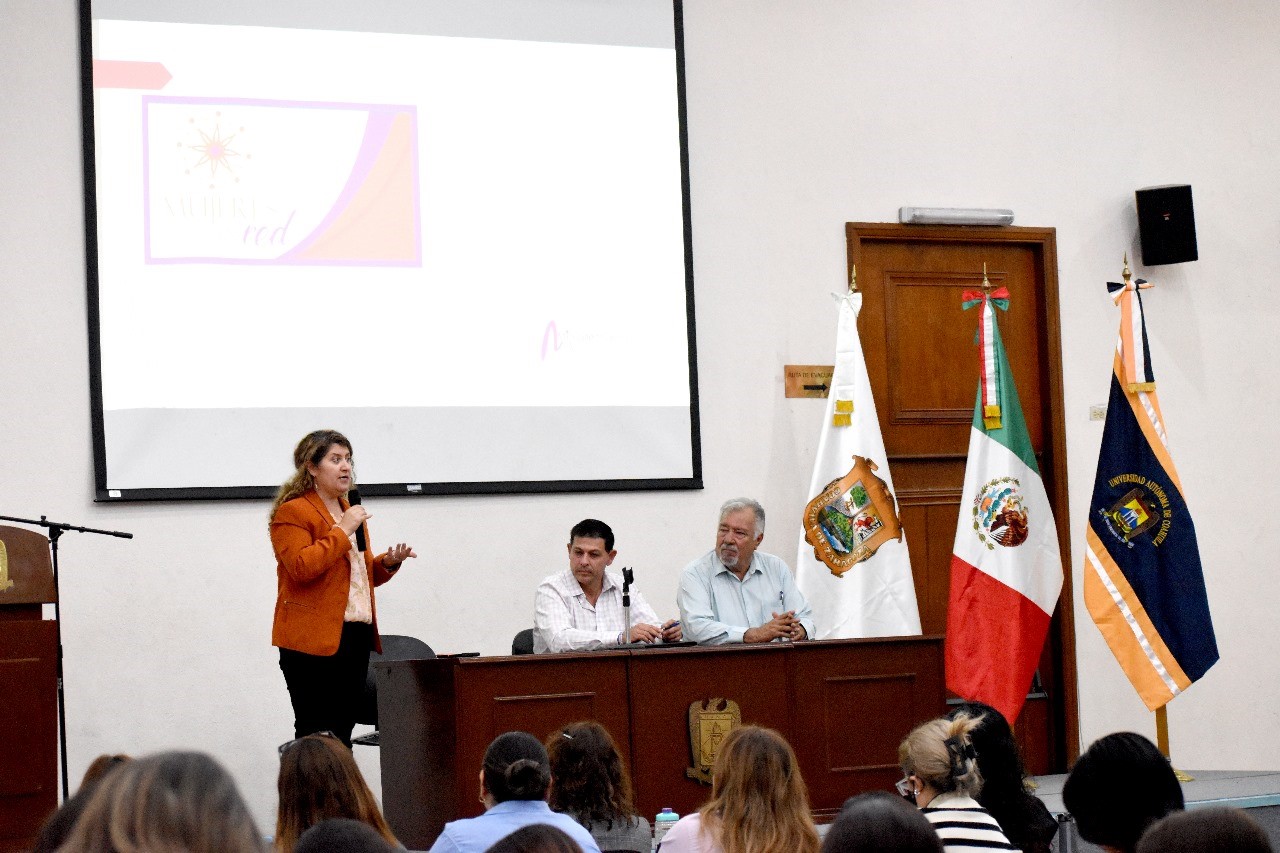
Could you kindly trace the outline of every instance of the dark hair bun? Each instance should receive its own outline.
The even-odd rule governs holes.
[[[537,739],[525,732],[508,732],[495,739],[486,752],[484,763],[484,784],[497,803],[512,800],[536,800],[544,797],[551,780],[548,757],[545,749]]]
[[[540,799],[545,791],[550,781],[550,775],[546,768],[534,760],[522,759],[514,762],[506,768],[504,775],[507,788],[513,799],[523,800]]]

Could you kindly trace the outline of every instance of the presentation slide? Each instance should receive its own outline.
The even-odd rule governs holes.
[[[692,307],[674,7],[668,2],[507,0],[493,3],[377,3],[354,20],[348,3],[326,12],[301,2],[291,18],[286,3],[192,12],[194,4],[102,2],[92,4],[92,133],[96,224],[96,281],[90,282],[97,342],[98,496],[103,499],[263,496],[291,473],[291,448],[308,430],[333,427],[348,434],[356,448],[358,481],[371,494],[700,486]]]

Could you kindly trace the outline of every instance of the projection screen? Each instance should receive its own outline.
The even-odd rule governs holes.
[[[81,0],[89,305],[97,500],[267,497],[290,474],[292,446],[309,430],[334,427],[353,440],[361,491],[374,495],[701,488],[686,144],[679,0],[330,0],[202,2]]]

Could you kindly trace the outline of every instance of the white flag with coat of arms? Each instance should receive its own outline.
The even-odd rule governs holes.
[[[816,555],[801,531],[796,565],[797,584],[811,605],[818,639],[854,638],[919,635],[921,628],[905,533],[900,540],[884,541],[873,555],[836,577]],[[839,303],[835,365],[807,500],[819,495],[832,481],[844,477],[854,465],[853,455],[865,457],[879,466],[877,473],[892,493],[893,486],[857,327],[857,317],[862,304],[862,294],[854,291],[836,297]]]

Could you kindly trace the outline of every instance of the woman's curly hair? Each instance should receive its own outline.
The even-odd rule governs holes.
[[[567,725],[551,735],[546,744],[550,758],[552,782],[549,804],[552,809],[572,815],[586,825],[603,824],[606,831],[612,830],[615,820],[629,826],[636,815],[629,776],[614,742],[607,730],[595,721],[584,721]]]

